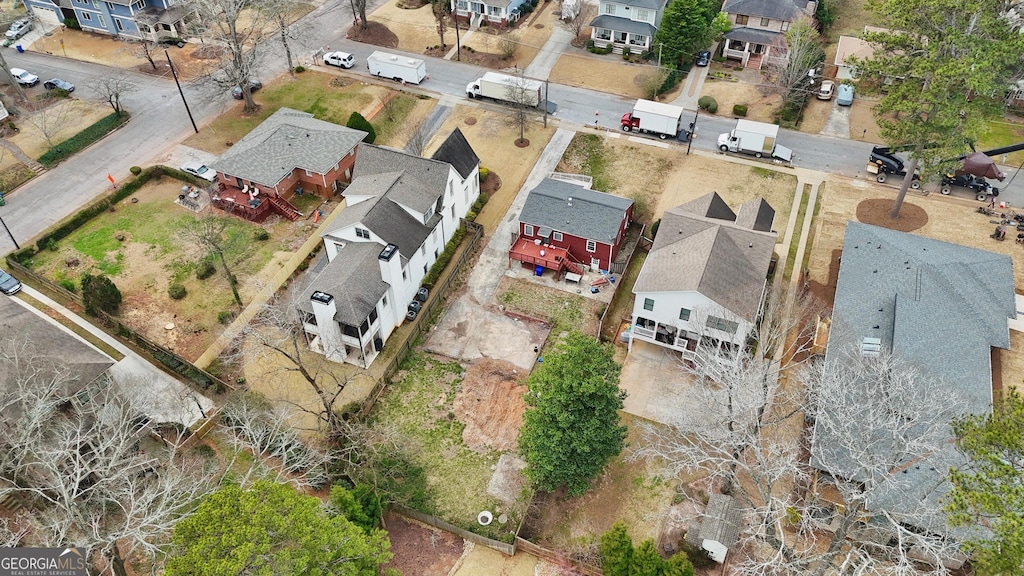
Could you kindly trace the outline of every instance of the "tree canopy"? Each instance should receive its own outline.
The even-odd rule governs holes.
[[[1024,573],[1024,397],[1012,389],[1006,398],[997,404],[991,415],[966,417],[954,423],[954,430],[959,440],[959,447],[970,463],[965,467],[951,470],[950,477],[952,488],[949,494],[948,510],[951,523],[960,526],[984,524],[991,528],[991,536],[968,541],[965,546],[972,556],[972,562],[985,574],[1011,575]]]
[[[625,395],[618,387],[620,368],[614,361],[611,348],[575,331],[565,337],[532,373],[528,381],[529,389],[526,399],[528,406],[520,433],[519,450],[528,464],[526,475],[539,489],[551,491],[565,485],[571,495],[580,495],[586,490],[590,482],[624,446],[627,429],[619,424],[618,410],[622,408]]]
[[[204,499],[194,515],[178,523],[174,530],[173,543],[178,551],[168,559],[166,575],[210,575],[235,574],[268,575],[287,574],[365,576],[378,576],[378,566],[391,558],[390,545],[385,532],[376,530],[367,533],[342,515],[330,516],[317,498],[300,494],[290,486],[261,480],[249,488],[231,484],[224,486]]]
[[[871,0],[869,7],[879,20],[885,22],[888,30],[864,34],[875,50],[871,58],[855,62],[863,77],[892,82],[875,108],[883,140],[890,145],[912,145],[907,175],[893,208],[892,217],[896,218],[914,171],[920,162],[922,177],[927,178],[950,168],[948,160],[965,152],[967,141],[976,141],[987,129],[986,121],[1002,111],[1001,97],[1011,85],[1013,73],[1020,70],[1019,56],[1024,46],[1024,40],[1005,15],[1007,2],[987,0]]]
[[[718,0],[673,0],[665,9],[661,23],[655,35],[653,50],[657,50],[660,43],[662,62],[675,69],[685,59],[692,58],[719,33],[725,31],[718,28],[722,25],[712,26],[712,22],[721,22],[717,19],[722,3]]]

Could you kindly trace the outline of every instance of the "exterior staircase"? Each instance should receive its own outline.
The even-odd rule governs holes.
[[[276,197],[270,197],[269,200],[272,210],[290,221],[296,221],[303,215],[294,206],[287,201]]]
[[[745,68],[757,70],[761,69],[763,54],[751,54],[748,59]]]

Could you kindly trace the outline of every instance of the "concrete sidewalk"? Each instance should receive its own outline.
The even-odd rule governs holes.
[[[158,422],[174,422],[189,426],[206,417],[216,406],[211,400],[193,390],[150,363],[116,339],[60,304],[29,286],[23,284],[23,292],[54,310],[125,356],[109,370],[114,379],[136,394],[136,398],[149,417]],[[76,338],[78,336],[40,311],[19,300],[15,300],[47,321],[53,323]],[[81,340],[92,347],[96,349],[91,343]]]
[[[569,46],[573,38],[573,34],[561,26],[555,26],[545,44],[524,71],[524,75],[531,78],[546,80],[559,59]]]

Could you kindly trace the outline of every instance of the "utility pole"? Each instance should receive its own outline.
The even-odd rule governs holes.
[[[452,13],[457,39],[457,49],[456,53],[457,57],[457,61],[461,61],[461,49],[459,29],[459,23],[457,15],[457,11],[458,9],[456,4],[456,8]]]
[[[9,229],[6,224],[0,216],[0,225],[2,225],[4,229],[7,233],[10,238],[16,249],[16,250],[20,250],[20,246]]]
[[[175,69],[173,63],[170,58],[168,51],[164,50],[173,77],[175,81],[187,113],[195,133],[199,132],[189,107]]]
[[[693,140],[695,136],[697,119],[698,118],[699,110],[695,112],[694,119],[690,126],[690,134],[688,140],[686,155],[689,155]]]

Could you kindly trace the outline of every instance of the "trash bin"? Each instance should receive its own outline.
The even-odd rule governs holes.
[[[22,45],[21,44],[17,44],[16,47],[17,52],[19,53],[23,53],[24,51],[24,49]]]

